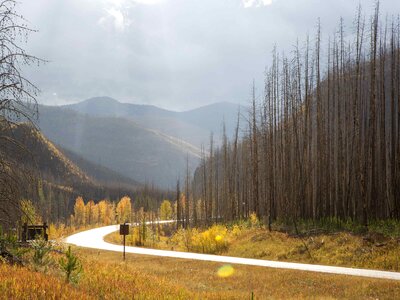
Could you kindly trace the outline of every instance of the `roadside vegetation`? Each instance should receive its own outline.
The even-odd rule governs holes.
[[[299,299],[312,297],[316,299],[394,299],[400,291],[400,281],[383,280],[248,266],[228,265],[217,263],[127,254],[127,259],[123,263],[121,253],[117,253],[72,247],[67,247],[61,243],[38,240],[31,243],[29,247],[21,247],[14,236],[2,235],[2,253],[10,253],[15,260],[2,259],[0,263],[0,299],[26,298],[33,299],[134,299],[252,299],[264,299],[272,297],[278,299]],[[127,240],[132,246],[138,243],[140,233],[142,245],[165,249],[258,258],[376,268],[391,270],[398,270],[399,244],[395,237],[378,233],[361,236],[349,232],[333,230],[324,232],[315,232],[308,223],[300,223],[298,227],[299,233],[288,232],[268,231],[253,214],[248,220],[228,225],[215,225],[202,229],[176,229],[176,224],[167,224],[160,227],[144,223],[132,230]],[[106,238],[120,243],[120,235],[112,234]],[[275,229],[285,228],[284,224],[275,224]]]
[[[298,223],[297,230],[282,223],[277,223],[273,226],[276,231],[270,231],[258,221],[254,213],[249,220],[229,225],[218,224],[203,229],[193,228],[173,230],[174,224],[164,224],[157,232],[153,233],[151,224],[146,227],[148,239],[142,244],[138,243],[138,234],[144,230],[136,227],[131,228],[131,233],[126,239],[127,245],[138,246],[143,245],[147,247],[168,250],[184,251],[271,260],[354,267],[396,271],[400,271],[400,237],[399,233],[400,223],[396,222],[388,222],[371,225],[368,233],[361,233],[357,231],[358,225],[347,223],[326,222],[322,224],[314,224],[307,222]],[[105,237],[108,242],[120,244],[122,239],[117,231]]]

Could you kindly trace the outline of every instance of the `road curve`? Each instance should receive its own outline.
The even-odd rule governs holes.
[[[396,280],[400,280],[400,272],[381,271],[377,270],[349,268],[309,264],[307,264],[273,261],[225,256],[213,255],[174,251],[160,250],[136,247],[126,246],[126,253],[130,253],[148,255],[163,257],[209,261],[224,263],[248,265],[273,268],[288,269],[344,275]],[[108,243],[103,240],[105,236],[120,229],[118,225],[111,225],[80,232],[70,236],[65,239],[66,243],[72,244],[83,247],[120,252],[123,252],[123,246]],[[166,223],[174,221],[160,221],[160,223]]]

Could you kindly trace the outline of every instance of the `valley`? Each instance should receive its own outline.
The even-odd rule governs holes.
[[[93,163],[101,165],[141,183],[148,183],[157,185],[164,188],[172,188],[176,185],[176,181],[185,174],[187,159],[192,172],[199,163],[201,155],[201,145],[207,149],[211,132],[218,136],[222,129],[222,119],[231,120],[226,127],[231,132],[234,128],[238,112],[235,104],[223,103],[184,113],[178,113],[157,108],[137,105],[120,103],[110,98],[93,98],[74,105],[70,105],[63,107],[40,106],[40,112],[38,126],[46,136],[56,144],[83,157]],[[205,127],[201,128],[197,125],[204,118]]]
[[[380,0],[363,3],[327,0],[316,5],[311,0],[231,0],[227,1],[117,0],[34,0],[3,0],[0,7],[0,299],[362,299],[396,299],[400,293],[400,17],[400,1]]]

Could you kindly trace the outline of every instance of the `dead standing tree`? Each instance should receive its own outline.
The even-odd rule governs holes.
[[[7,226],[13,224],[17,217],[19,212],[18,201],[21,194],[21,188],[27,186],[32,178],[24,171],[18,163],[18,155],[27,155],[27,151],[21,144],[16,141],[10,133],[14,127],[16,123],[23,121],[33,124],[33,120],[37,117],[38,113],[36,97],[38,93],[38,88],[27,78],[23,74],[23,68],[30,65],[41,64],[42,60],[27,53],[24,49],[22,45],[27,42],[29,34],[35,31],[27,26],[24,18],[18,14],[16,9],[17,1],[13,0],[2,0],[0,4],[0,123],[0,224]],[[13,153],[12,157],[8,154]]]
[[[338,30],[327,46],[327,67],[322,67],[322,56],[325,52],[320,48],[324,43],[318,26],[314,41],[307,38],[303,51],[297,47],[292,58],[277,54],[276,48],[273,52],[272,66],[266,70],[264,100],[261,106],[261,114],[254,113],[260,108],[253,101],[246,125],[247,132],[238,143],[236,134],[234,143],[225,140],[221,149],[213,148],[209,158],[203,157],[203,180],[194,180],[202,183],[203,197],[210,203],[219,203],[217,212],[236,211],[234,219],[245,217],[254,212],[270,226],[276,219],[308,219],[323,221],[329,219],[336,222],[351,219],[367,226],[369,220],[399,218],[400,214],[400,70],[400,18],[393,19],[383,27],[379,21],[379,4],[378,2],[368,26],[359,7],[354,22],[354,35],[346,36],[344,23],[341,18]],[[216,215],[209,205],[205,205],[206,215]],[[218,201],[218,186],[222,186],[223,202]],[[233,180],[233,184],[227,193],[226,188]]]

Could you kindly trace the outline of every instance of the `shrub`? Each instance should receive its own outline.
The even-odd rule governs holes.
[[[79,260],[78,257],[73,254],[71,250],[71,246],[69,246],[67,251],[65,254],[65,259],[63,256],[59,261],[62,271],[64,271],[66,275],[66,281],[69,282],[77,283],[82,272],[82,265]]]
[[[208,229],[202,232],[197,229],[181,229],[176,232],[171,239],[171,243],[177,245],[177,247],[186,251],[191,251],[203,253],[208,253],[213,254],[218,253],[226,249],[228,245],[228,230],[225,226],[221,225],[214,225]]]
[[[40,267],[46,266],[50,263],[50,258],[48,256],[49,252],[53,249],[52,248],[51,244],[43,239],[38,239],[31,242],[31,246],[33,249],[33,255],[32,260],[36,270]]]
[[[23,264],[23,263],[22,259],[24,255],[29,249],[20,248],[18,244],[17,236],[13,235],[9,235],[3,234],[0,230],[0,258],[2,261],[7,262],[13,264],[19,264],[19,265]]]
[[[256,214],[257,213],[252,213],[250,216],[249,221],[250,228],[251,227],[260,227],[261,225],[261,224]]]
[[[242,232],[243,229],[242,228],[240,225],[235,225],[237,224],[233,225],[232,229],[231,230],[232,234],[234,237],[238,237]]]

